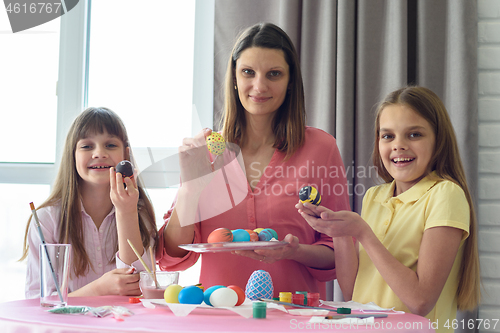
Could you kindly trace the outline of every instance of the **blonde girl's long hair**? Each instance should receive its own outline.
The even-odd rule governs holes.
[[[480,284],[480,272],[477,239],[477,221],[473,201],[467,184],[464,170],[461,160],[455,133],[446,108],[438,96],[428,88],[416,86],[410,86],[395,91],[389,94],[378,106],[375,127],[375,142],[373,156],[373,162],[376,167],[381,178],[387,182],[392,182],[393,178],[385,168],[382,162],[378,145],[380,134],[380,115],[384,108],[390,105],[401,104],[409,107],[429,122],[434,131],[435,137],[435,148],[428,167],[427,173],[435,171],[439,178],[454,182],[463,189],[470,208],[470,224],[469,237],[465,240],[464,255],[460,270],[460,278],[457,292],[458,298],[458,309],[463,310],[471,310],[477,307],[481,299]]]
[[[226,141],[243,145],[245,140],[245,129],[246,123],[244,110],[235,87],[235,73],[236,63],[242,52],[251,47],[256,47],[282,50],[286,61],[289,66],[290,75],[287,94],[284,101],[273,120],[273,131],[276,137],[273,147],[286,154],[285,160],[290,158],[296,150],[305,143],[305,131],[306,121],[305,104],[303,84],[299,60],[294,45],[286,33],[276,25],[269,23],[259,23],[248,28],[240,34],[234,46],[229,59],[225,77],[224,96],[224,116],[221,120],[222,124],[222,134]]]
[[[106,108],[98,108],[90,107],[82,112],[74,121],[68,133],[64,147],[60,167],[51,193],[47,200],[40,205],[37,209],[50,206],[61,205],[61,214],[59,220],[59,243],[71,243],[73,251],[73,272],[76,277],[85,275],[92,267],[84,246],[81,212],[81,199],[79,189],[79,183],[81,179],[77,172],[75,158],[76,142],[90,135],[103,133],[104,131],[121,139],[124,144],[125,148],[130,146],[125,126],[117,114]],[[150,247],[150,237],[157,239],[157,231],[154,214],[153,207],[138,177],[137,182],[139,193],[139,225],[142,241],[145,248]],[[28,256],[29,247],[28,240],[28,232],[31,220],[31,216],[27,224],[24,240],[22,261]],[[114,256],[109,262],[114,262]],[[118,244],[116,244],[116,250],[118,250]],[[132,160],[132,156],[127,156]]]

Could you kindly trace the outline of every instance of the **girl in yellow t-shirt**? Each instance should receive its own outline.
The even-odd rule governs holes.
[[[365,195],[361,215],[348,211],[334,212],[324,207],[297,203],[299,212],[315,230],[333,237],[337,276],[345,300],[352,300],[363,303],[374,302],[380,306],[413,313],[428,317],[439,331],[452,330],[452,322],[456,317],[456,309],[471,310],[478,305],[480,298],[480,284],[477,242],[477,224],[472,200],[467,185],[454,131],[446,109],[437,95],[427,88],[414,86],[400,89],[389,94],[380,104],[377,111],[375,141],[373,159],[379,175],[387,183],[369,189]]]

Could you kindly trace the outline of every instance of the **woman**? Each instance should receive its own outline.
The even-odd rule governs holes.
[[[206,288],[215,285],[237,285],[244,289],[251,272],[260,269],[270,272],[274,285],[275,295],[282,291],[298,291],[321,292],[321,297],[325,300],[324,282],[335,278],[335,265],[332,238],[314,231],[294,210],[300,188],[307,185],[315,186],[323,196],[323,200],[335,210],[349,210],[347,186],[343,164],[334,137],[320,130],[306,126],[303,85],[297,54],[291,41],[284,31],[271,23],[256,24],[245,30],[239,37],[232,51],[226,74],[224,116],[221,134],[229,144],[237,144],[242,152],[228,149],[215,162],[217,167],[225,161],[224,172],[210,173],[210,164],[204,143],[211,130],[205,130],[193,139],[185,139],[180,149],[181,175],[183,182],[172,209],[166,215],[165,224],[161,229],[157,257],[161,270],[184,270],[196,262],[200,254],[179,249],[178,244],[206,243],[208,235],[216,228],[242,229],[271,228],[277,232],[279,239],[289,243],[281,249],[265,249],[203,254],[200,281]],[[238,167],[237,158],[243,156],[243,170]],[[203,176],[197,179],[192,174]]]

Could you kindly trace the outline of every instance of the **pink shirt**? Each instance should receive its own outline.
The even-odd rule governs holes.
[[[285,154],[276,150],[270,162],[253,192],[248,184],[245,174],[234,161],[226,165],[225,169],[236,207],[232,208],[222,173],[218,173],[202,193],[197,210],[200,223],[196,223],[194,243],[206,243],[208,235],[216,228],[242,229],[273,228],[281,241],[289,233],[298,237],[301,244],[321,245],[333,248],[332,239],[328,236],[314,231],[298,213],[295,206],[300,188],[309,184],[316,187],[322,196],[321,204],[335,211],[342,210],[350,210],[345,171],[335,139],[324,131],[315,128],[307,127],[305,144],[287,161],[283,161]],[[321,297],[325,299],[324,282],[335,278],[335,269],[325,270],[311,268],[292,260],[281,260],[272,264],[268,264],[226,252],[220,253],[203,253],[202,260],[200,282],[207,288],[214,285],[237,285],[244,289],[252,272],[261,269],[269,272],[273,280],[275,297],[282,291],[298,291],[321,292]],[[173,208],[166,214],[166,224],[160,229],[156,256],[161,269],[170,271],[183,270],[193,265],[201,255],[192,251],[182,258],[169,257],[165,252],[163,233]],[[223,158],[230,160],[230,153],[227,148]]]
[[[84,246],[93,268],[89,268],[89,270],[85,276],[75,277],[72,269],[68,286],[68,293],[75,291],[102,276],[103,274],[116,268],[136,267],[137,272],[144,271],[143,265],[137,260],[129,266],[120,260],[118,254],[115,249],[118,241],[116,227],[115,211],[114,206],[106,217],[98,230],[92,218],[85,211],[82,204],[81,208],[84,242]],[[40,281],[39,277],[40,273],[39,260],[39,244],[41,243],[37,229],[32,218],[28,233],[29,252],[28,254],[25,293],[26,298],[35,298],[40,296]],[[39,219],[46,243],[58,244],[59,234],[60,205],[41,208],[36,212]],[[151,259],[146,250],[141,258],[151,267]],[[116,256],[116,263],[110,263],[110,260]]]

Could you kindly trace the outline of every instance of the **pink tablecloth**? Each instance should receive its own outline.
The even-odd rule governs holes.
[[[185,317],[175,317],[168,308],[147,309],[141,303],[133,304],[128,302],[129,297],[107,297],[70,298],[69,305],[103,306],[107,305],[124,306],[134,312],[134,316],[126,317],[124,321],[118,321],[111,317],[97,318],[86,315],[64,314],[52,314],[39,306],[39,299],[24,300],[0,303],[0,329],[2,333],[34,333],[49,332],[53,333],[86,332],[98,333],[105,332],[249,332],[284,332],[337,330],[342,331],[369,332],[434,332],[426,318],[411,314],[391,314],[386,318],[375,319],[375,324],[371,327],[360,326],[350,327],[346,323],[343,328],[325,324],[308,324],[309,317],[291,315],[278,310],[267,311],[267,319],[247,319],[230,311],[221,309],[196,309]]]

